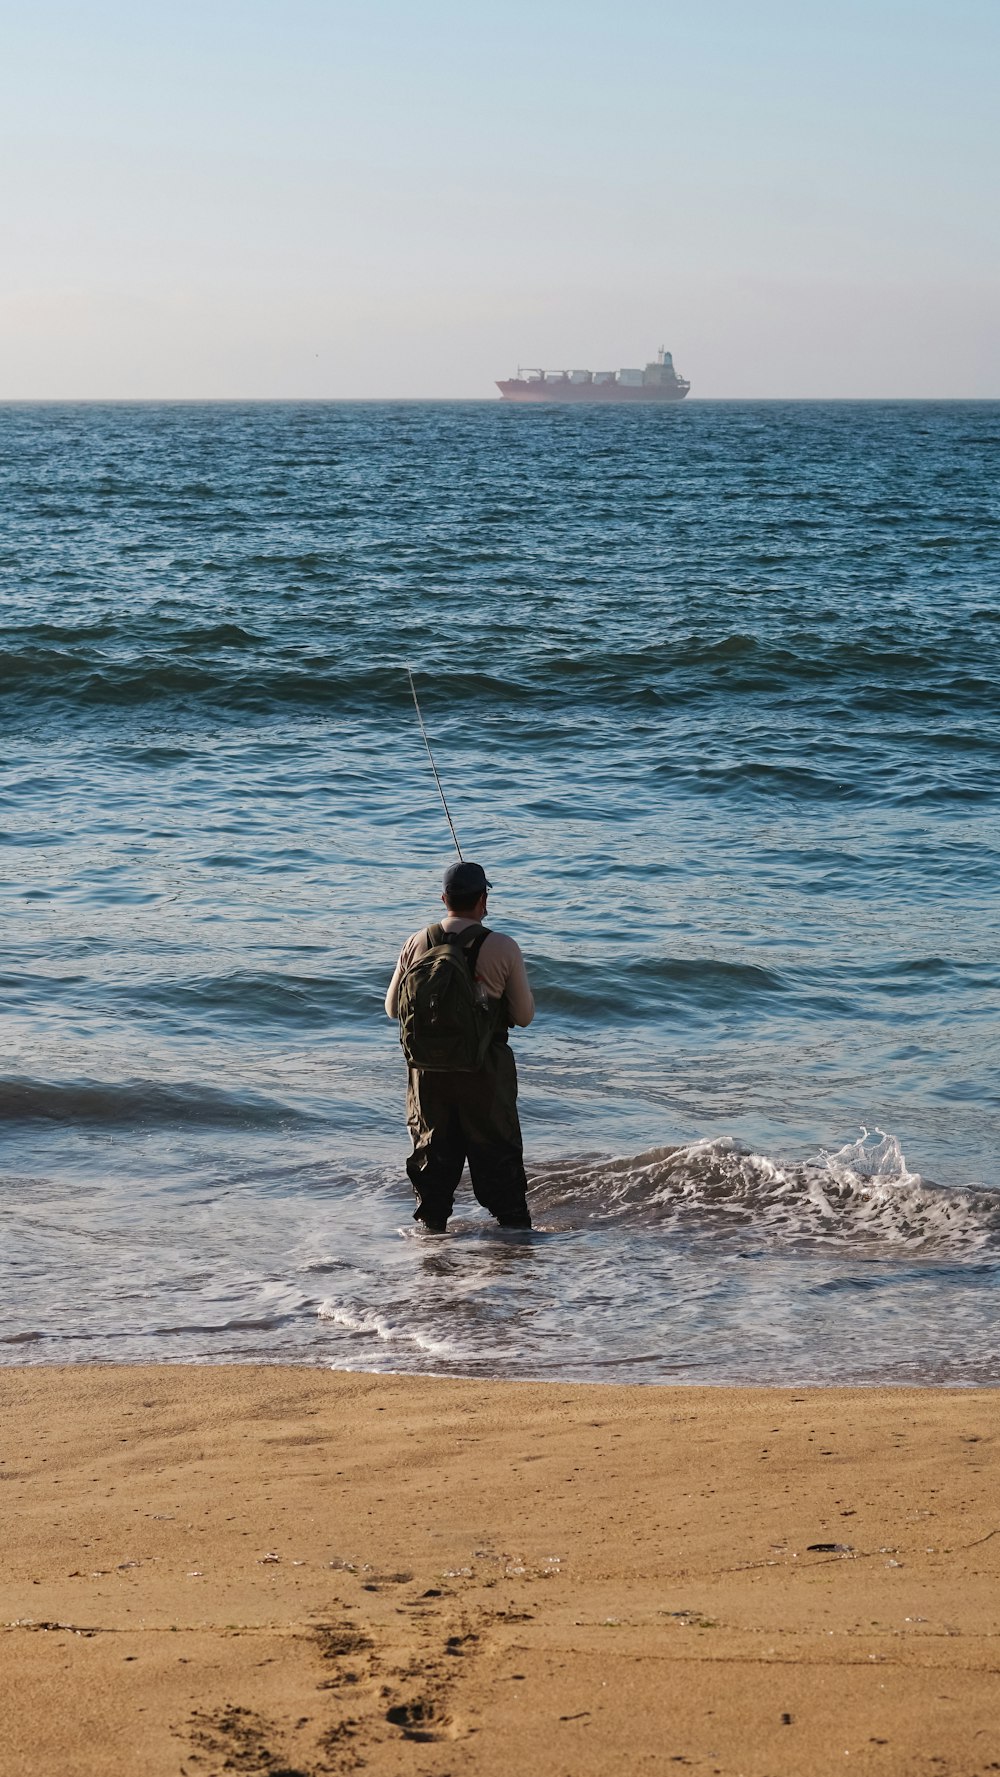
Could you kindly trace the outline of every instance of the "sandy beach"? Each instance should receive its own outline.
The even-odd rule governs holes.
[[[646,1389],[429,1380],[280,1368],[169,1366],[7,1370],[0,1381],[4,1523],[1,1764],[5,1777],[216,1777],[227,1772],[313,1777],[326,1772],[563,1774],[674,1770],[751,1777],[834,1772],[969,1774],[1000,1770],[1000,1512],[994,1463],[1000,1399],[994,1392]]]

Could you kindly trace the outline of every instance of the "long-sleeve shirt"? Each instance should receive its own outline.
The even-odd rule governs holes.
[[[528,979],[523,955],[517,942],[508,936],[491,930],[480,948],[476,965],[476,980],[482,984],[491,999],[498,999],[505,995],[510,1018],[514,1025],[525,1028],[534,1018],[535,1005]],[[410,936],[404,944],[386,995],[385,1010],[390,1019],[397,1017],[399,987],[402,975],[427,950],[426,927]],[[459,933],[477,922],[458,915],[448,914],[440,922],[446,932]]]

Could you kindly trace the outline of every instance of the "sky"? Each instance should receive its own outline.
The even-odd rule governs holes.
[[[603,368],[641,365],[665,344],[697,398],[1000,397],[1000,0],[385,0],[0,0],[0,399],[291,398],[487,398],[518,365]]]

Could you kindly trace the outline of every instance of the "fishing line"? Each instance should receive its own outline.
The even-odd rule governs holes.
[[[411,669],[407,665],[406,669],[418,721],[433,774],[459,859],[464,861],[457,835],[447,803],[432,752],[420,709]]]

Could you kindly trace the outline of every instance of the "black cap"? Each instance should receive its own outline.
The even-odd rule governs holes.
[[[481,865],[470,861],[460,861],[449,866],[444,875],[443,886],[445,894],[459,900],[473,899],[492,887]]]

